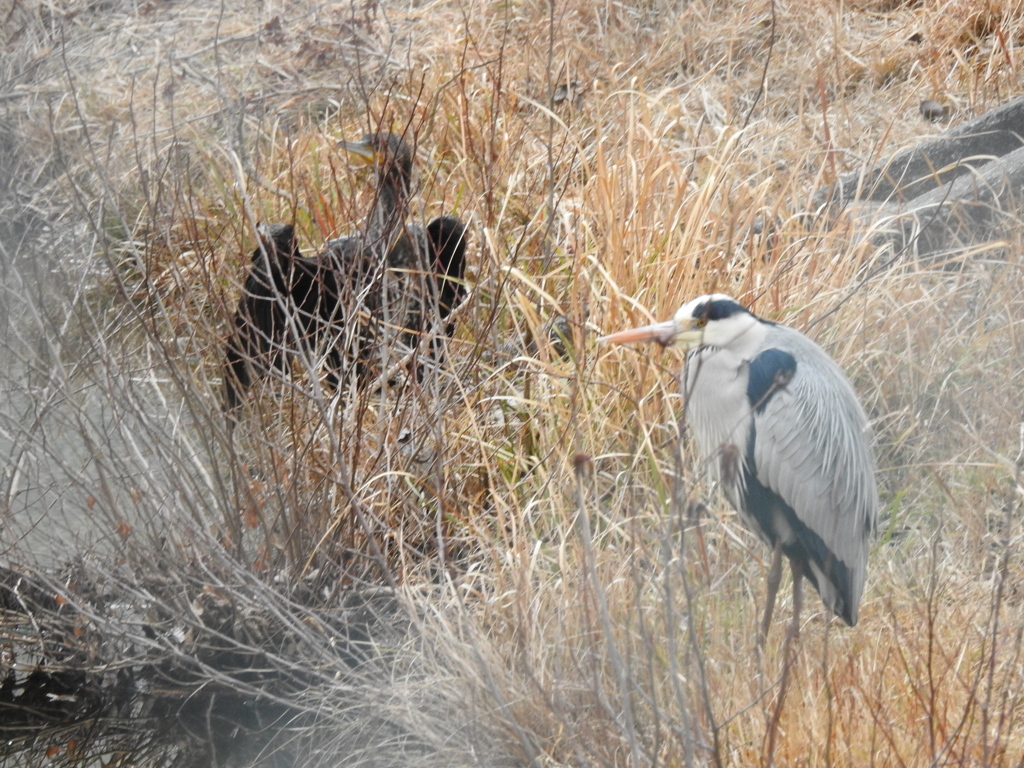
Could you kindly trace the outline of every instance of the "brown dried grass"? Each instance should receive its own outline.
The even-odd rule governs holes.
[[[154,1],[137,7],[17,3],[10,9],[5,98],[8,231],[31,235],[34,227],[87,227],[111,272],[90,295],[84,331],[99,359],[149,363],[166,378],[165,397],[185,408],[223,493],[196,505],[195,522],[241,552],[237,567],[287,582],[326,568],[342,586],[387,580],[401,589],[423,639],[399,649],[410,672],[390,679],[384,710],[417,732],[439,761],[546,764],[1009,765],[1021,762],[1020,435],[1024,349],[1021,231],[1006,232],[1006,242],[944,265],[918,263],[905,254],[894,268],[872,271],[874,254],[843,231],[809,228],[803,215],[813,192],[845,169],[872,163],[934,130],[916,115],[921,98],[947,100],[963,118],[1019,95],[1022,6],[974,1],[827,5],[799,0],[790,3],[502,4],[458,0],[408,7],[229,2],[210,10]],[[594,347],[596,333],[667,316],[686,298],[713,290],[731,292],[763,315],[810,331],[851,374],[876,425],[884,512],[858,628],[845,630],[810,604],[774,756],[765,753],[781,664],[781,625],[775,628],[760,672],[753,644],[766,553],[706,484],[686,441],[677,464],[675,357]],[[367,186],[332,149],[334,140],[380,126],[418,137],[422,216],[453,210],[472,223],[470,287],[448,366],[411,391],[331,400],[312,377],[299,375],[262,387],[235,442],[229,444],[217,413],[220,354],[257,220],[296,221],[305,251],[352,227],[367,204]],[[571,360],[521,351],[555,314],[569,317],[576,342]],[[163,475],[140,483],[143,515],[165,516]],[[580,104],[552,104],[551,91],[571,79],[585,91]],[[712,508],[711,519],[687,514],[701,500]],[[122,519],[115,492],[106,506],[110,521]],[[585,511],[591,538],[579,536]]]

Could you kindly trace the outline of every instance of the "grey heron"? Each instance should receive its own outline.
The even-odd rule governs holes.
[[[321,253],[312,259],[301,256],[292,224],[259,224],[260,243],[252,256],[252,262],[234,319],[234,330],[226,346],[225,409],[232,424],[243,392],[251,386],[254,372],[263,376],[273,369],[283,370],[287,361],[284,352],[300,344],[325,345],[329,385],[337,386],[344,359],[352,358],[364,369],[373,347],[400,342],[411,347],[435,316],[445,323],[465,291],[462,285],[465,265],[466,227],[459,219],[448,215],[435,218],[425,227],[406,223],[413,158],[411,147],[400,137],[389,133],[376,133],[357,141],[339,143],[353,158],[375,169],[376,199],[362,232],[329,241]],[[440,330],[450,336],[454,329],[450,321]]]
[[[717,293],[696,298],[681,307],[672,320],[603,337],[600,341],[616,343],[651,342],[688,349],[682,380],[687,421],[722,490],[747,525],[773,550],[761,639],[767,632],[781,575],[781,555],[786,554],[792,569],[794,601],[793,632],[798,631],[802,578],[807,576],[828,608],[850,625],[856,625],[865,579],[869,539],[876,526],[878,502],[870,426],[852,386],[838,365],[816,344],[795,329],[758,318],[731,297]]]

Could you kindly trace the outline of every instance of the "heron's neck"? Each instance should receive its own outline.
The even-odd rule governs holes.
[[[716,335],[720,338],[709,338],[705,345],[693,351],[701,355],[725,352],[741,360],[751,360],[764,349],[766,336],[772,325],[765,323],[751,315],[742,315],[735,318],[732,326],[727,329],[721,328],[716,330]]]
[[[764,349],[765,341],[768,331],[771,326],[750,315],[751,323],[738,333],[736,337],[730,342],[729,347],[738,356],[745,360],[751,360]]]

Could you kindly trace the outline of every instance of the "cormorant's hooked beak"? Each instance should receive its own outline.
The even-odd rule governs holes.
[[[353,159],[361,164],[369,165],[375,163],[378,157],[376,148],[368,142],[364,141],[352,141],[342,140],[338,142],[338,146],[347,152]]]
[[[597,339],[599,343],[620,344],[655,342],[664,347],[677,346],[689,349],[701,345],[703,338],[703,330],[694,323],[672,319],[672,320],[610,334]]]

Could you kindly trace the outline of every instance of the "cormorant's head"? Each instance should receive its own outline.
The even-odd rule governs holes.
[[[300,256],[293,225],[278,223],[265,223],[261,222],[257,224],[256,231],[260,241],[260,245],[254,253],[254,258],[259,256],[261,249],[266,249],[269,256]]]
[[[434,218],[427,226],[427,239],[431,246],[435,261],[434,268],[439,274],[444,274],[457,279],[462,279],[465,269],[465,257],[467,230],[466,225],[457,218],[450,215]]]
[[[599,341],[614,343],[656,342],[664,346],[675,346],[691,349],[707,346],[727,348],[762,322],[734,299],[724,294],[717,293],[699,297],[683,305],[676,313],[672,320],[601,337]]]
[[[396,176],[407,183],[411,177],[413,160],[413,149],[401,136],[386,132],[378,133],[368,134],[358,141],[341,141],[337,144],[346,151],[354,162],[365,165],[373,166],[380,179]]]
[[[457,217],[446,215],[434,219],[428,224],[426,234],[433,256],[433,269],[439,281],[438,300],[441,317],[447,317],[465,295],[465,287],[464,283],[467,228]]]

